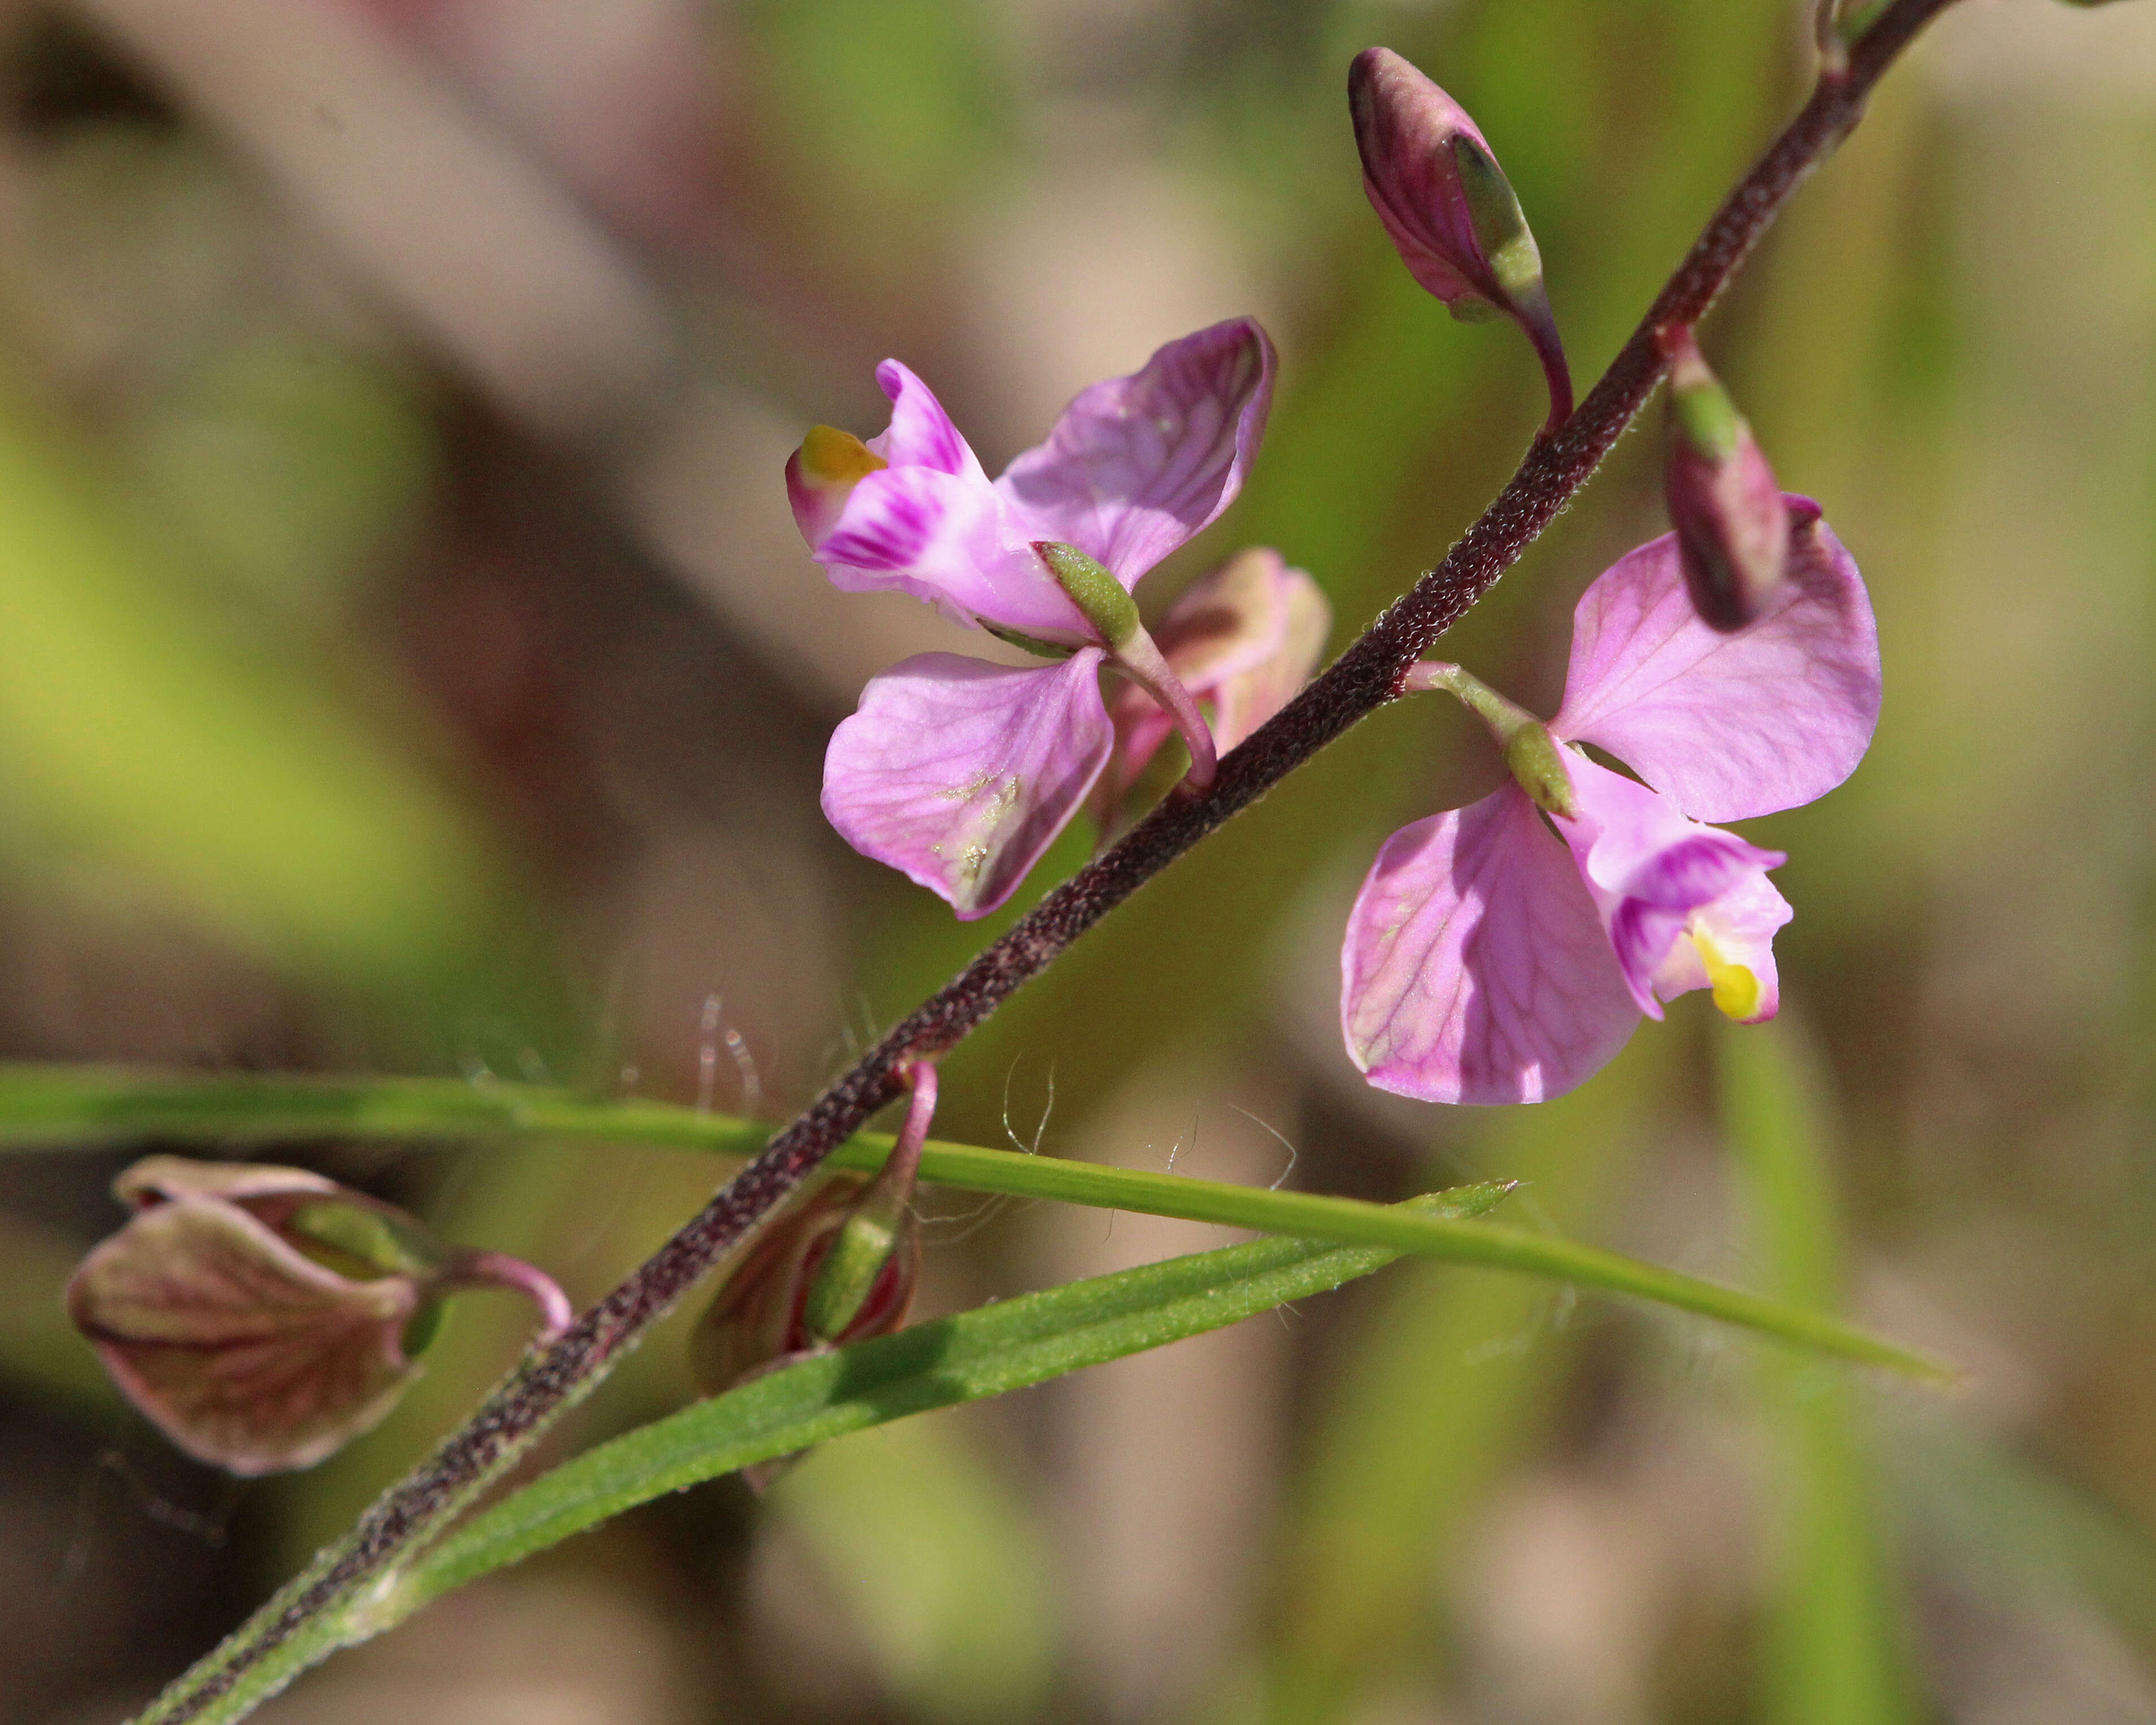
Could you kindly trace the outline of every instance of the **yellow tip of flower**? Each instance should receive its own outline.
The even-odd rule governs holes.
[[[1758,977],[1747,968],[1725,961],[1711,941],[1694,932],[1694,940],[1712,985],[1712,998],[1716,1007],[1727,1017],[1741,1024],[1756,1018],[1762,1003],[1763,990]]]
[[[851,484],[888,465],[885,459],[870,451],[859,438],[835,428],[821,424],[810,428],[799,449],[799,470],[804,481],[820,488]]]

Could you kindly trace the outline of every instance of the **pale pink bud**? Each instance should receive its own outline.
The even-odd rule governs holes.
[[[1372,48],[1358,55],[1350,69],[1349,100],[1367,196],[1414,278],[1464,321],[1503,315],[1519,323],[1543,362],[1551,399],[1550,429],[1569,416],[1573,403],[1568,372],[1547,295],[1539,252],[1516,196],[1479,130],[1465,110],[1404,58],[1387,49]]]
[[[302,1169],[153,1157],[129,1168],[115,1182],[115,1194],[136,1211],[123,1229],[89,1253],[67,1289],[68,1311],[127,1398],[187,1454],[244,1476],[309,1466],[380,1421],[419,1370],[413,1358],[431,1338],[444,1291],[482,1285],[511,1288],[535,1301],[551,1333],[571,1320],[568,1301],[543,1272],[501,1255],[446,1247],[405,1213]]]
[[[1666,475],[1666,498],[1688,591],[1701,619],[1717,630],[1730,634],[1751,624],[1780,589],[1787,568],[1791,521],[1781,490],[1749,427],[1703,359],[1689,329],[1665,333],[1663,347],[1671,357],[1671,434]]]

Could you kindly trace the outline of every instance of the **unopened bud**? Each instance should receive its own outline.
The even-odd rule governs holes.
[[[849,1230],[870,1183],[850,1174],[829,1178],[803,1204],[777,1218],[759,1236],[700,1321],[690,1343],[692,1373],[705,1394],[717,1394],[777,1364],[829,1347],[889,1332],[902,1325],[919,1276],[919,1224],[908,1212],[892,1230],[871,1225]]]
[[[1776,480],[1747,424],[1704,361],[1689,330],[1678,330],[1663,338],[1671,362],[1670,444],[1666,475],[1666,499],[1688,590],[1699,617],[1714,629],[1732,633],[1753,622],[1780,588],[1787,565],[1790,527],[1789,512]]]
[[[820,424],[810,429],[798,449],[789,459],[785,468],[788,494],[798,528],[812,550],[819,547],[835,525],[856,483],[889,464],[853,434]]]
[[[845,1174],[829,1178],[802,1204],[778,1215],[758,1233],[700,1321],[690,1343],[691,1372],[705,1393],[715,1395],[798,1357],[895,1330],[903,1323],[920,1272],[920,1232],[911,1206],[921,1150],[938,1095],[935,1067],[920,1061],[906,1070],[911,1091],[906,1123],[882,1168],[871,1181]]]
[[[413,1358],[433,1337],[444,1292],[482,1285],[514,1289],[535,1301],[550,1333],[567,1326],[572,1315],[566,1297],[541,1271],[496,1254],[460,1250],[439,1242],[408,1214],[307,1171],[259,1165],[203,1163],[159,1156],[134,1165],[115,1182],[115,1194],[136,1212],[122,1230],[90,1252],[68,1286],[68,1311],[127,1398],[186,1453],[244,1476],[311,1466],[381,1420],[418,1371]]]
[[[1539,252],[1516,196],[1481,132],[1464,109],[1402,57],[1384,48],[1372,48],[1358,56],[1350,69],[1349,100],[1367,196],[1414,278],[1463,321],[1502,315],[1517,321],[1532,343],[1544,369],[1551,400],[1550,429],[1570,415],[1573,388],[1545,288]]]

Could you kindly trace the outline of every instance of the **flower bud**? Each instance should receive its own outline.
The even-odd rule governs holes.
[[[419,1369],[413,1358],[433,1338],[444,1291],[480,1285],[514,1288],[538,1304],[550,1333],[567,1326],[572,1315],[565,1296],[542,1271],[507,1257],[446,1247],[407,1214],[305,1170],[151,1157],[116,1180],[114,1193],[136,1212],[121,1230],[90,1251],[69,1284],[67,1308],[122,1392],[178,1446],[195,1458],[246,1476],[311,1466],[380,1421]]]
[[[798,449],[789,458],[785,469],[788,493],[798,526],[812,551],[819,547],[836,523],[855,485],[866,475],[886,468],[889,464],[859,439],[835,428],[820,424],[812,427]]]
[[[1720,632],[1734,632],[1752,622],[1781,586],[1787,562],[1790,529],[1789,512],[1773,471],[1727,393],[1706,364],[1688,329],[1665,336],[1665,348],[1671,357],[1671,437],[1666,475],[1666,500],[1678,543],[1680,562],[1693,604],[1702,621]]]
[[[775,1218],[758,1233],[700,1322],[690,1344],[692,1373],[706,1394],[717,1394],[796,1357],[896,1330],[903,1323],[920,1272],[920,1233],[911,1204],[921,1150],[937,1102],[937,1076],[934,1065],[922,1060],[902,1070],[911,1091],[906,1120],[884,1166],[871,1181],[845,1174],[828,1178],[803,1203]],[[751,1472],[752,1484],[769,1475]]]
[[[715,1395],[794,1357],[896,1330],[904,1322],[919,1276],[920,1228],[908,1209],[889,1227],[873,1216],[868,1226],[848,1231],[874,1183],[848,1174],[827,1179],[806,1201],[776,1219],[763,1230],[700,1321],[690,1343],[691,1371],[701,1389]],[[864,1276],[863,1260],[875,1255],[873,1232],[883,1234],[881,1254]],[[819,1301],[819,1281],[828,1268],[844,1289],[826,1289]],[[846,1292],[857,1295],[846,1312]]]
[[[1517,198],[1479,130],[1463,109],[1404,59],[1389,49],[1373,47],[1358,56],[1351,68],[1348,97],[1368,198],[1415,280],[1464,321],[1507,316],[1521,325],[1541,360],[1550,391],[1552,430],[1571,413],[1573,388],[1547,295],[1539,253]]]
[[[1324,649],[1331,625],[1330,607],[1317,583],[1270,548],[1253,547],[1188,587],[1161,619],[1153,637],[1168,666],[1206,713],[1217,752],[1232,750],[1286,704],[1307,680]],[[1116,687],[1108,703],[1116,736],[1116,747],[1089,802],[1092,814],[1103,830],[1110,828],[1174,726],[1171,716],[1139,688],[1127,684]]]

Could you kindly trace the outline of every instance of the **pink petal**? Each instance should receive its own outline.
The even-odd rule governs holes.
[[[382,1420],[416,1372],[400,1348],[400,1335],[420,1303],[416,1284],[403,1276],[356,1282],[311,1261],[244,1210],[213,1199],[184,1194],[143,1211],[86,1257],[69,1286],[69,1311],[130,1399],[187,1454],[246,1476],[311,1465]]]
[[[1025,531],[976,465],[972,474],[952,474],[928,465],[893,465],[856,482],[836,523],[813,552],[834,585],[845,591],[900,590],[929,603],[957,621],[970,625],[982,622],[1077,645],[1094,638],[1086,619],[1048,571]]]
[[[866,441],[868,448],[893,466],[922,466],[938,472],[985,481],[986,475],[976,456],[928,386],[901,362],[886,358],[876,369],[877,382],[892,403],[891,419],[885,433]]]
[[[1591,742],[1619,757],[1696,819],[1717,822],[1744,819],[1806,803],[1843,782],[1861,757],[1875,728],[1881,702],[1881,664],[1872,609],[1854,561],[1806,498],[1788,498],[1795,526],[1785,583],[1757,621],[1735,634],[1720,634],[1699,620],[1686,590],[1673,534],[1636,549],[1599,577],[1578,603],[1564,703],[1550,728],[1562,738]]]
[[[1708,983],[1707,969],[1690,945],[1697,933],[1740,924],[1751,942],[1765,942],[1789,916],[1787,904],[1764,880],[1764,871],[1784,862],[1784,855],[1760,850],[1732,834],[1688,819],[1670,798],[1599,766],[1574,750],[1566,752],[1578,814],[1553,818],[1573,855],[1635,1004],[1650,1017],[1661,1018],[1660,1000]],[[1769,920],[1760,889],[1780,908],[1778,920]]]
[[[1130,588],[1147,570],[1213,521],[1238,493],[1258,448],[1269,408],[1274,362],[1271,343],[1254,320],[1227,321],[1159,348],[1138,373],[1093,385],[1075,398],[1044,443],[1017,457],[996,484],[1031,538],[1070,543],[1096,558]]]
[[[1466,809],[1446,812],[1397,832],[1382,849],[1351,913],[1342,952],[1342,1027],[1350,1055],[1378,1087],[1433,1101],[1496,1104],[1545,1100],[1573,1088],[1605,1065],[1626,1042],[1639,1017],[1587,891],[1527,795],[1511,785]]]
[[[828,819],[856,850],[898,869],[950,902],[962,921],[982,916],[1004,901],[1079,807],[1108,757],[1113,735],[1097,685],[1102,652],[1089,649],[1056,665],[1017,670],[951,654],[928,654],[907,660],[869,682],[857,712],[838,726],[827,752],[822,803]]]

